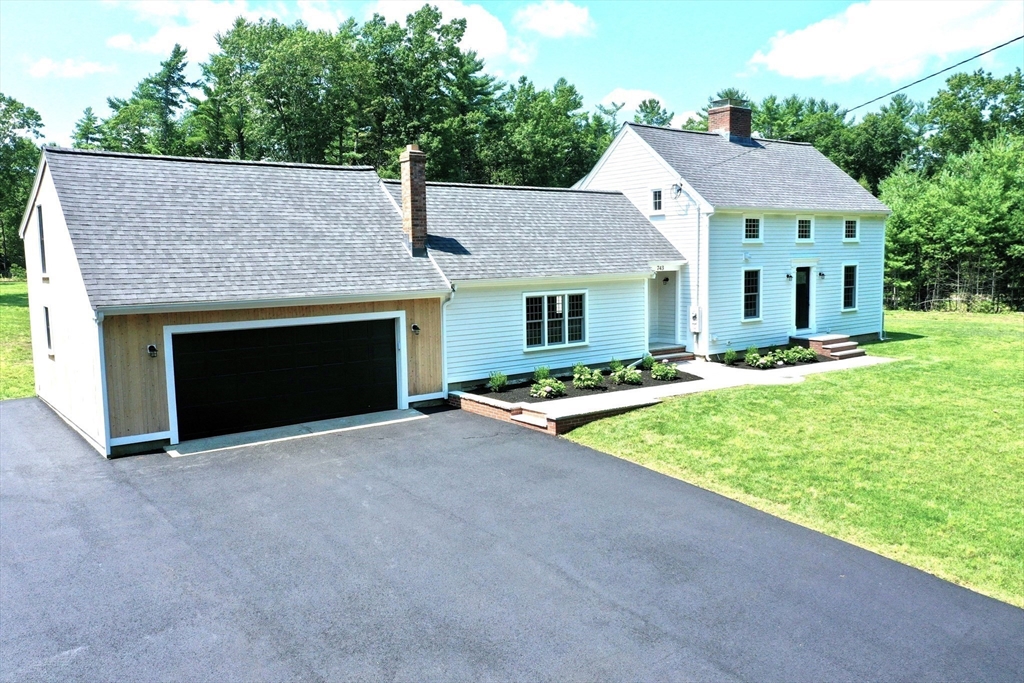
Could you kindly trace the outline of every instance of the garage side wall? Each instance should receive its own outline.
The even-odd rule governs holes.
[[[406,346],[408,357],[408,389],[410,397],[442,391],[441,299],[431,298],[346,304],[133,315],[107,316],[103,322],[107,369],[107,383],[111,436],[117,438],[165,432],[170,429],[168,412],[163,343],[163,326],[340,315],[404,310],[406,314]],[[146,350],[149,344],[157,345],[160,356],[151,358]],[[414,335],[410,330],[413,324],[419,325],[420,334]]]

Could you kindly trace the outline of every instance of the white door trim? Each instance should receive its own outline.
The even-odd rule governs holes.
[[[164,354],[170,440],[171,444],[179,443],[174,372],[173,335],[228,330],[299,326],[390,319],[394,319],[396,327],[396,369],[398,393],[398,409],[408,409],[408,389],[407,352],[404,340],[406,324],[405,310],[391,311],[296,318],[289,318],[175,325],[164,325],[163,330]]]
[[[817,276],[816,272],[819,261],[819,257],[792,258],[790,274],[794,277],[791,281],[791,299],[789,328],[791,337],[801,333],[807,335],[816,333],[816,298]],[[800,267],[810,267],[808,282],[809,294],[808,328],[798,331],[796,327],[796,270]]]

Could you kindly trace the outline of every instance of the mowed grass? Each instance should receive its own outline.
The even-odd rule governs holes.
[[[1004,601],[1024,607],[1024,316],[891,312],[885,318],[890,341],[867,345],[868,353],[902,359],[897,363],[813,376],[797,385],[729,389],[674,399],[657,406],[586,425],[568,434],[570,439],[728,496],[754,507],[842,539]]]
[[[0,400],[4,399],[31,396],[35,394],[29,322],[27,284],[23,282],[0,281]]]

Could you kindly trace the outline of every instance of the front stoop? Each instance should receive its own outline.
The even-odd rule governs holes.
[[[449,403],[465,411],[516,424],[552,435],[562,435],[582,425],[601,419],[629,412],[643,406],[639,405],[614,408],[583,414],[568,415],[552,418],[541,412],[530,408],[531,404],[523,403],[508,403],[485,397],[453,390],[449,395]]]
[[[687,351],[685,346],[676,346],[674,347],[666,347],[650,349],[649,352],[657,362],[668,362],[672,363],[676,362],[693,360],[695,357],[693,353]]]
[[[802,337],[790,337],[791,343],[810,348],[819,355],[838,360],[843,359],[864,356],[865,352],[856,341],[852,341],[848,335],[836,334],[827,334]]]

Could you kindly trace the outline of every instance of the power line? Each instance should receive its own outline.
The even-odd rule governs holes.
[[[1006,46],[1019,40],[1024,39],[1024,34],[983,52],[963,60],[955,64],[903,86],[850,109],[845,111],[848,113],[873,103],[933,77],[955,68],[984,55]]]

